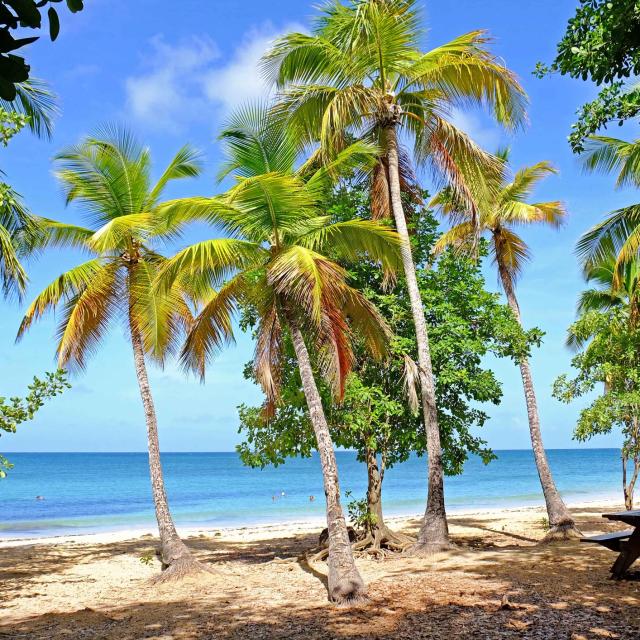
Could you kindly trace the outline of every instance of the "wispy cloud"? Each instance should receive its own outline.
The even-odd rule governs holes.
[[[278,28],[269,22],[246,33],[238,47],[227,55],[223,55],[216,44],[208,38],[195,37],[173,44],[166,42],[162,36],[156,36],[150,43],[149,52],[142,64],[140,71],[126,79],[127,106],[130,114],[146,125],[177,130],[191,122],[216,115],[223,116],[240,104],[269,94],[270,89],[262,76],[259,65],[260,58],[278,36],[291,31],[304,31],[304,26],[297,24],[288,24]]]
[[[126,79],[127,108],[135,118],[150,125],[175,128],[198,114],[203,103],[202,78],[212,61],[219,57],[218,49],[214,42],[207,38],[193,37],[174,45],[165,42],[162,36],[157,36],[150,41],[150,51],[144,62],[141,72]]]

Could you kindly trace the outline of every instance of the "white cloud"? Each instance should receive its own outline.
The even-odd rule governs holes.
[[[240,104],[268,95],[270,89],[263,79],[259,66],[260,58],[276,38],[285,33],[293,31],[304,31],[304,27],[298,24],[289,24],[279,29],[268,23],[250,31],[245,35],[240,44],[230,55],[223,57],[218,48],[210,39],[194,37],[175,45],[167,44],[160,35],[151,40],[152,54],[146,58],[143,71],[126,79],[127,105],[130,113],[139,120],[151,126],[178,128],[187,122],[212,116],[210,106],[217,110],[219,115],[225,114]]]
[[[276,38],[286,33],[294,31],[305,31],[303,26],[295,24],[290,24],[279,30],[270,25],[265,25],[259,29],[255,29],[246,34],[242,42],[225,65],[213,69],[205,76],[204,83],[206,96],[213,103],[217,103],[227,112],[239,105],[269,95],[271,88],[265,81],[260,68],[260,59]]]
[[[157,36],[151,40],[152,53],[145,59],[145,71],[126,79],[127,106],[134,117],[148,124],[163,127],[171,126],[175,127],[198,114],[203,101],[200,85],[202,76],[209,64],[219,56],[218,48],[210,39],[193,37],[176,45],[167,44],[161,36]]]

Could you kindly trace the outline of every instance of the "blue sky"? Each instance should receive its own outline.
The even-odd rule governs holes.
[[[220,156],[214,137],[230,108],[265,92],[255,63],[270,41],[284,31],[307,29],[314,11],[311,0],[233,1],[91,0],[82,14],[62,16],[61,36],[53,45],[45,38],[28,49],[33,75],[47,80],[60,97],[61,114],[51,143],[22,132],[3,153],[2,169],[35,213],[70,221],[79,221],[80,210],[66,208],[52,172],[51,159],[55,152],[105,122],[125,122],[151,149],[158,173],[184,141],[198,146],[207,158],[206,172],[201,179],[181,182],[169,195],[212,194],[216,188],[214,177]],[[596,93],[589,84],[558,77],[536,80],[530,73],[538,60],[550,61],[576,0],[545,0],[522,2],[499,0],[434,0],[424,5],[425,47],[431,48],[465,32],[482,27],[495,37],[493,49],[520,77],[531,99],[530,126],[514,137],[505,137],[482,112],[458,113],[456,122],[490,150],[507,141],[512,147],[515,166],[550,159],[560,171],[537,191],[540,199],[563,199],[571,215],[562,231],[525,230],[534,257],[517,288],[525,323],[547,331],[543,347],[532,358],[533,371],[538,393],[545,442],[548,447],[575,446],[570,437],[580,405],[565,407],[550,397],[553,378],[569,369],[570,355],[564,347],[565,330],[574,317],[575,298],[583,283],[572,249],[579,234],[612,209],[635,201],[635,193],[613,190],[611,178],[583,174],[565,139],[577,108]],[[2,451],[136,451],[145,449],[145,428],[130,351],[121,328],[117,325],[82,375],[73,378],[73,389],[48,404],[32,423],[23,425],[17,434],[1,438]],[[242,368],[253,352],[249,338],[240,335],[237,346],[226,351],[211,365],[205,385],[186,377],[174,366],[150,372],[160,424],[161,444],[165,451],[202,451],[231,450],[238,441],[236,405],[260,401],[260,392],[242,378]],[[33,375],[54,369],[54,318],[37,324],[18,346],[12,342],[24,308],[5,302],[1,316],[0,373],[5,395],[21,394]],[[529,446],[526,415],[518,371],[510,362],[493,364],[504,385],[503,404],[489,410],[492,418],[483,431],[493,448],[525,448]],[[72,252],[56,251],[31,264],[31,296],[79,259]],[[618,446],[617,436],[594,440],[592,446]],[[495,274],[487,272],[488,285],[495,289]]]

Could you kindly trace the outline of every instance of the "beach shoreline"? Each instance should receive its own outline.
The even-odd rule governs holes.
[[[207,536],[227,536],[233,538],[266,539],[270,537],[289,536],[319,532],[327,525],[323,517],[314,516],[300,520],[283,521],[272,523],[250,523],[240,526],[178,526],[178,533],[185,539]],[[157,529],[154,523],[147,526],[137,526],[82,533],[64,533],[46,536],[0,537],[0,548],[15,547],[28,545],[73,544],[108,544],[155,537]],[[540,519],[547,517],[544,505],[510,505],[499,507],[481,507],[451,508],[448,513],[451,519],[468,517],[508,519],[510,513],[515,516],[540,513]],[[593,498],[574,502],[567,502],[567,506],[574,511],[601,509],[603,512],[624,510],[622,499],[611,496],[603,497],[594,495]],[[420,519],[421,513],[385,516],[385,521],[393,528],[402,528]]]

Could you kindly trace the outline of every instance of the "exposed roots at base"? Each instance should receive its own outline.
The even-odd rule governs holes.
[[[385,526],[384,528],[378,529],[375,535],[368,533],[362,538],[354,542],[351,546],[354,554],[365,555],[370,555],[380,559],[393,553],[403,553],[415,543],[414,539],[402,533],[395,532]],[[326,571],[322,570],[317,564],[326,560],[329,554],[328,548],[325,548],[313,554],[309,553],[303,557],[313,571],[326,576]]]
[[[194,558],[190,554],[180,557],[173,562],[158,575],[151,579],[151,584],[163,584],[173,582],[200,575],[209,575],[214,573],[213,569],[203,564]]]
[[[395,532],[385,526],[374,533],[367,533],[365,537],[352,545],[353,552],[364,552],[377,558],[383,558],[392,553],[402,553],[414,544],[415,540],[404,534]]]
[[[573,523],[568,524],[553,526],[538,544],[547,544],[555,542],[573,540],[581,538],[582,534]]]

